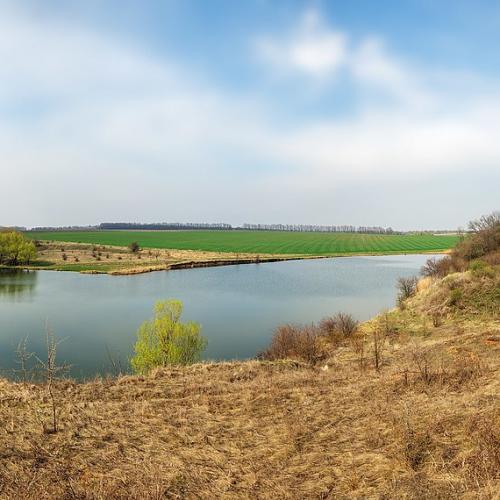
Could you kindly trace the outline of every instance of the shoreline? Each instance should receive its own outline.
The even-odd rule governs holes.
[[[450,250],[437,250],[433,251],[383,252],[343,253],[328,255],[275,255],[271,254],[239,258],[202,259],[198,260],[192,259],[160,264],[152,262],[137,266],[132,265],[121,268],[109,269],[87,263],[79,265],[54,262],[45,262],[41,265],[31,264],[33,265],[10,266],[4,265],[0,266],[0,270],[48,271],[69,272],[77,272],[81,274],[106,274],[112,276],[121,276],[143,274],[152,272],[227,266],[305,260],[336,258],[412,255],[448,255]],[[171,248],[166,251],[176,251]],[[64,246],[67,242],[61,242]]]

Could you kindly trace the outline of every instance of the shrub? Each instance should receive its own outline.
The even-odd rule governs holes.
[[[200,333],[201,328],[199,324],[192,322],[182,323],[180,320],[183,308],[182,302],[176,300],[158,301],[154,309],[154,317],[142,324],[137,333],[137,341],[134,348],[135,356],[130,360],[134,372],[143,374],[148,373],[152,368],[170,365],[186,365],[199,361],[207,343],[205,339]]]
[[[62,256],[63,261],[67,261],[67,254],[65,253],[63,253]]]
[[[454,248],[453,254],[467,261],[482,257],[492,252],[500,250],[500,212],[495,212],[491,214],[469,223],[469,230],[472,232]]]
[[[443,258],[437,259],[434,257],[427,260],[425,265],[421,269],[421,274],[425,277],[430,277],[441,278],[452,272],[453,268],[453,263],[451,258],[447,256]]]
[[[401,307],[404,301],[409,298],[416,294],[418,279],[415,275],[411,277],[400,277],[397,282],[398,294],[398,303]]]
[[[325,334],[330,336],[334,336],[339,333],[343,337],[349,337],[353,335],[356,331],[359,323],[354,319],[352,315],[345,313],[341,312],[332,317],[325,318],[320,322],[319,327],[321,331]]]
[[[500,265],[500,250],[497,251],[493,252],[492,252],[484,256],[482,259],[486,263],[491,266],[496,266]]]
[[[134,241],[135,242],[131,242],[128,246],[129,250],[133,253],[135,253],[139,252],[140,248],[138,242]]]
[[[267,349],[258,356],[261,359],[268,360],[291,359],[296,359],[305,361],[313,365],[324,359],[324,353],[319,345],[318,338],[323,332],[315,325],[303,326],[288,324],[277,327],[272,338],[271,343]]]

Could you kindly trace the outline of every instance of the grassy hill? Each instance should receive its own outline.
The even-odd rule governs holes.
[[[99,245],[126,246],[133,241],[137,241],[142,248],[161,248],[215,252],[257,253],[268,254],[295,254],[322,256],[327,255],[407,253],[438,252],[446,250],[454,246],[459,238],[455,235],[409,234],[399,235],[385,235],[342,233],[283,232],[273,231],[88,231],[63,232],[54,231],[52,232],[30,232],[25,234],[33,239],[81,243]]]
[[[149,376],[127,376],[81,383],[60,380],[54,387],[59,430],[55,433],[48,432],[51,415],[50,397],[46,385],[0,381],[0,496],[7,498],[248,498],[497,498],[500,487],[500,323],[499,310],[500,270],[498,265],[420,282],[420,292],[397,309],[365,323],[354,337],[335,342],[325,338],[322,346],[327,357],[315,366],[296,360],[203,364],[182,368],[158,369]],[[379,369],[374,369],[374,348],[379,354]]]

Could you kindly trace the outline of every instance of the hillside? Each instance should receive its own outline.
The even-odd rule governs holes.
[[[364,324],[356,337],[339,344],[325,344],[329,359],[313,367],[298,361],[199,364],[184,368],[159,369],[148,377],[126,376],[83,383],[59,381],[55,388],[59,430],[49,434],[50,402],[46,386],[0,381],[0,496],[7,498],[342,498],[496,498],[500,487],[500,314],[500,272],[498,266],[484,272],[453,274],[443,280],[425,281],[420,292],[398,309]],[[381,369],[374,370],[373,339],[378,338]]]

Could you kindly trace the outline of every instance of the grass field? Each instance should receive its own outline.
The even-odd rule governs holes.
[[[194,250],[218,252],[232,252],[274,254],[297,254],[318,256],[360,254],[373,254],[437,252],[446,250],[454,246],[458,239],[456,235],[377,235],[342,233],[309,233],[258,231],[91,231],[87,232],[31,232],[26,234],[33,239],[85,243],[100,245],[125,246],[136,240],[142,248],[165,248],[183,250]]]

